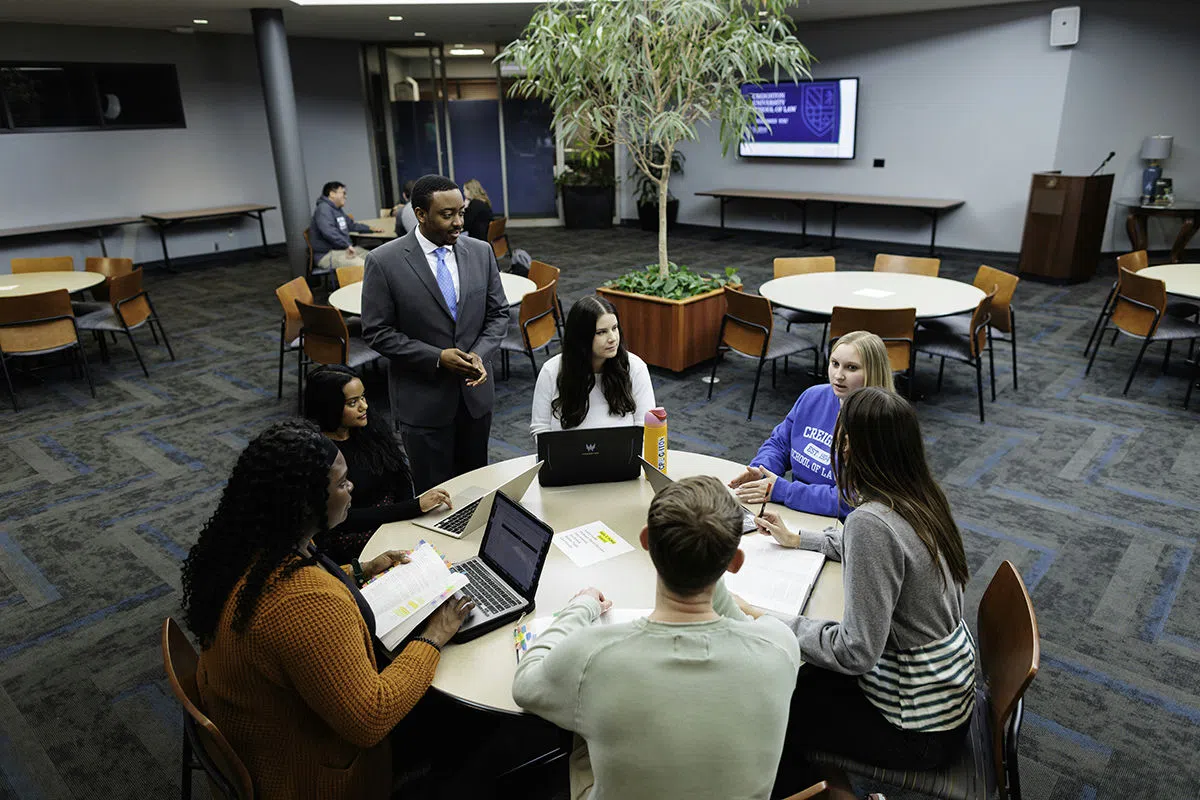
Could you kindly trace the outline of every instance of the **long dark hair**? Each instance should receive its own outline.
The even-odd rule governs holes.
[[[349,438],[337,445],[344,450],[351,450],[359,456],[372,474],[399,474],[404,481],[410,481],[411,477],[405,454],[380,414],[369,410],[365,427],[352,427],[348,429]],[[324,433],[340,429],[345,403],[344,386],[352,380],[361,379],[355,371],[343,365],[325,365],[314,370],[308,375],[305,396],[305,413],[307,418],[317,424]]]
[[[949,574],[959,586],[965,586],[969,573],[961,535],[954,521],[947,498],[929,470],[916,414],[910,403],[894,392],[878,387],[866,387],[853,392],[843,403],[834,429],[832,447],[836,484],[843,500],[854,507],[873,500],[888,506],[911,526],[938,565],[944,557]]]
[[[581,424],[589,410],[589,395],[595,385],[595,376],[592,370],[593,343],[598,319],[607,313],[616,316],[615,308],[606,300],[598,296],[588,296],[574,303],[567,317],[564,334],[560,373],[558,377],[558,396],[551,402],[552,413],[558,415],[563,429],[574,428]],[[623,336],[621,336],[616,356],[605,361],[601,374],[602,391],[612,416],[622,416],[633,413],[636,409],[629,369],[629,360]]]
[[[274,424],[251,441],[238,458],[215,512],[203,527],[182,568],[183,607],[187,624],[205,648],[212,644],[224,608],[240,578],[246,577],[234,600],[232,628],[244,633],[259,601],[275,582],[313,560],[298,556],[297,547],[306,528],[315,527],[319,533],[327,530],[329,470],[339,451],[310,421],[288,420]],[[286,562],[284,569],[275,573]]]

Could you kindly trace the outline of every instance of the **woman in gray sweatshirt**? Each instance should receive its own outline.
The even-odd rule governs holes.
[[[845,612],[841,623],[799,616],[793,624],[805,665],[799,672],[776,790],[781,797],[808,784],[803,755],[814,748],[885,768],[931,770],[955,757],[967,732],[975,701],[975,646],[963,618],[963,588],[969,576],[962,540],[945,496],[928,469],[916,414],[905,398],[881,388],[864,388],[850,395],[843,404],[833,435],[832,453],[837,486],[844,502],[853,507],[842,530],[793,533],[770,511],[758,519],[760,529],[784,545],[819,551],[843,564]]]

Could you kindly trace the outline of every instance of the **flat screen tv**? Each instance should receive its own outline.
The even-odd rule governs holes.
[[[742,94],[749,97],[761,115],[761,120],[753,131],[753,137],[739,143],[739,154],[744,157],[839,159],[853,159],[855,154],[858,78],[843,78],[794,83],[742,84]]]

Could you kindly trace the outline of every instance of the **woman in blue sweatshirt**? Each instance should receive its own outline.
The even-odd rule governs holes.
[[[839,502],[830,454],[833,431],[843,401],[853,390],[866,386],[875,386],[894,391],[892,371],[885,344],[877,335],[864,331],[854,331],[840,337],[830,355],[828,369],[829,384],[811,387],[802,393],[787,416],[773,431],[744,472],[729,484],[742,502],[750,505],[773,501],[799,511],[820,515],[844,517],[850,510]],[[790,469],[791,480],[780,477]]]

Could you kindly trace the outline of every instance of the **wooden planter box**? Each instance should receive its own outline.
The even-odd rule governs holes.
[[[720,325],[727,308],[722,288],[684,300],[674,300],[600,287],[596,291],[616,308],[626,347],[649,364],[678,372],[715,357]]]

